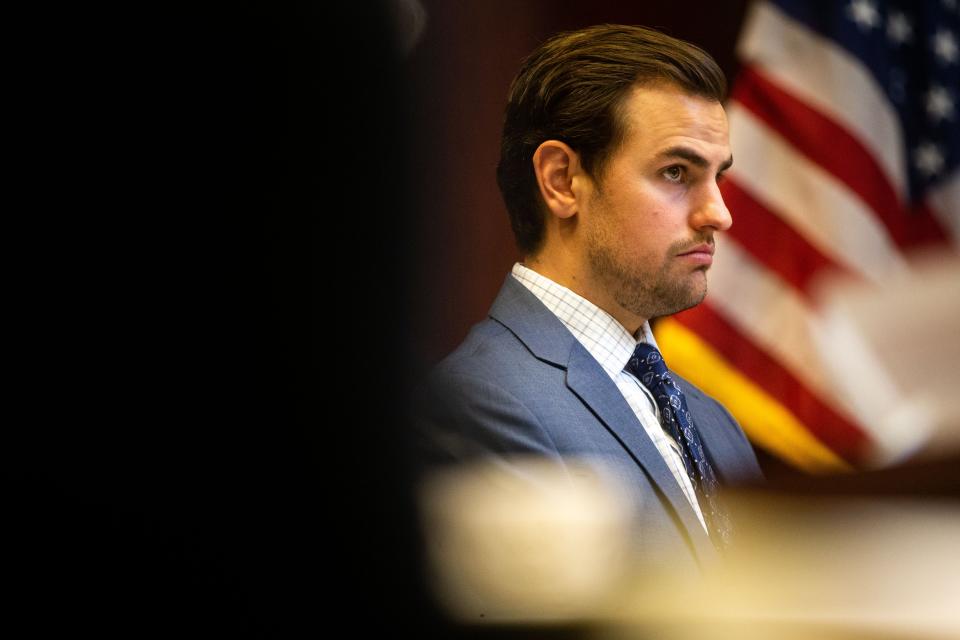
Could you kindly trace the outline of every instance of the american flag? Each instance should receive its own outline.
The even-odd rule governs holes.
[[[742,66],[727,107],[735,163],[721,187],[735,223],[722,240],[710,278],[710,293],[702,305],[657,323],[657,339],[672,367],[726,404],[756,445],[799,468],[816,473],[860,466],[896,439],[858,418],[854,405],[830,385],[808,323],[815,311],[810,288],[815,276],[831,269],[878,283],[905,270],[911,251],[933,245],[960,248],[960,0],[893,1],[851,0],[832,2],[777,0],[753,5],[737,47]]]

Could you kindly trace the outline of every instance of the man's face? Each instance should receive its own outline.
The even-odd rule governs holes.
[[[668,84],[633,88],[622,113],[626,127],[624,142],[610,158],[596,182],[587,181],[587,196],[579,211],[589,273],[601,296],[643,319],[674,313],[698,304],[707,293],[706,272],[712,262],[715,232],[728,229],[732,222],[718,188],[718,178],[731,162],[727,120],[720,103],[690,95]]]

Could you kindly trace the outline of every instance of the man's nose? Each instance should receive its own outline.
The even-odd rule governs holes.
[[[719,186],[715,181],[705,186],[702,195],[697,201],[691,213],[691,226],[697,230],[709,227],[717,231],[725,231],[732,226],[732,217],[724,202]]]

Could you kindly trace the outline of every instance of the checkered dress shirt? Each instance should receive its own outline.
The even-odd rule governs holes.
[[[678,445],[662,427],[659,420],[659,411],[650,393],[639,380],[624,369],[638,341],[612,316],[578,294],[517,262],[512,268],[512,275],[538,298],[570,331],[612,379],[667,464],[697,515],[702,525],[707,529],[694,489],[685,471]],[[640,331],[640,341],[657,346],[649,325],[646,321]]]

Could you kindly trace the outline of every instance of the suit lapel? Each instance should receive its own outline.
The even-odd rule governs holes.
[[[585,403],[623,445],[643,469],[669,505],[686,530],[689,542],[702,561],[715,557],[716,551],[693,509],[659,451],[614,383],[587,350],[578,343],[572,351],[568,366],[567,380],[569,388]]]
[[[723,409],[688,382],[677,375],[678,381],[686,396],[688,406],[695,418],[696,425],[704,448],[722,485],[737,485],[762,482],[763,476],[746,440],[732,435],[736,430],[731,430],[732,417],[726,417],[727,423],[723,422],[725,414]]]
[[[537,357],[567,370],[567,385],[591,410],[645,471],[686,531],[688,540],[703,563],[715,558],[716,552],[685,495],[654,444],[614,383],[598,363],[561,322],[541,301],[509,274],[490,312],[490,316],[511,331]]]

